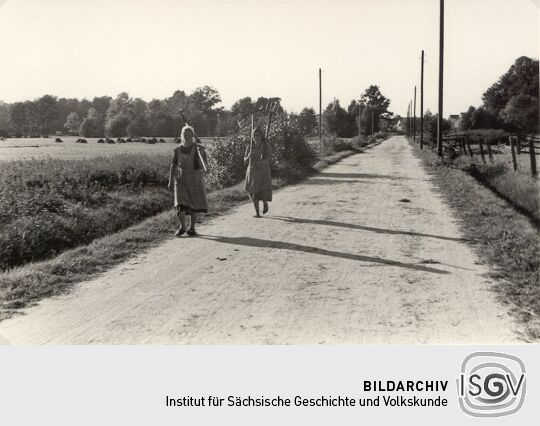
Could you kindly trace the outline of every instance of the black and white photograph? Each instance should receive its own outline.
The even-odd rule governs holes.
[[[501,345],[536,346],[540,341],[540,257],[539,0],[198,0],[0,0],[0,343],[3,347],[82,346],[259,346],[368,347],[402,345]]]

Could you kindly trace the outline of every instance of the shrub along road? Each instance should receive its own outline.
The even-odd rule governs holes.
[[[117,344],[171,343],[204,344],[429,343],[512,343],[521,341],[522,329],[508,314],[508,309],[498,301],[493,282],[487,277],[488,267],[482,264],[459,232],[457,222],[403,137],[394,137],[368,151],[348,158],[300,184],[287,187],[277,192],[269,214],[261,219],[253,218],[252,205],[244,204],[227,215],[213,219],[199,229],[201,237],[173,239],[123,264],[95,279],[77,285],[69,294],[47,299],[18,316],[0,323],[0,340],[7,343],[56,344],[112,343]]]

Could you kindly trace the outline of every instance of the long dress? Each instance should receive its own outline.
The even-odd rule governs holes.
[[[174,179],[174,204],[176,208],[189,214],[192,212],[208,212],[208,203],[203,169],[198,158],[197,147],[194,143],[191,147],[179,146],[174,149],[172,164],[172,175]],[[206,162],[206,154],[203,148],[199,146],[201,153]]]
[[[270,167],[270,158],[271,158],[269,146],[267,142],[263,141],[258,144],[254,141],[252,148],[253,149],[246,172],[245,186],[245,190],[249,193],[250,197],[253,201],[272,201],[272,187]],[[249,152],[251,146],[246,146],[246,157]]]

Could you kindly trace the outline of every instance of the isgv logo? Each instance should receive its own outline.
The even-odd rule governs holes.
[[[460,375],[457,381],[459,400],[459,405],[464,412],[474,417],[497,417],[509,415],[518,411],[523,404],[526,392],[526,375],[524,363],[517,357],[512,355],[494,352],[476,352],[467,356],[462,363]]]

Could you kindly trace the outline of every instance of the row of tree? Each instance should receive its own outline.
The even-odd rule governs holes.
[[[10,104],[0,102],[0,136],[35,137],[60,133],[87,137],[156,136],[177,136],[183,123],[180,112],[182,111],[201,136],[217,135],[222,136],[233,134],[253,113],[258,124],[263,124],[265,110],[272,104],[276,105],[276,113],[286,113],[280,104],[280,98],[259,97],[256,101],[246,96],[233,104],[230,110],[218,106],[221,102],[219,92],[211,87],[206,86],[196,89],[189,95],[178,89],[172,96],[162,100],[157,99],[147,102],[139,98],[131,98],[125,91],[114,98],[107,96],[95,97],[90,101],[86,99],[60,98],[50,95],[45,95],[33,101],[17,102]],[[365,135],[378,131],[381,127],[381,121],[390,117],[388,110],[390,100],[382,95],[377,86],[370,86],[360,97],[358,101],[352,100],[347,110],[341,107],[339,100],[335,99],[327,106],[323,113],[323,125],[325,132],[342,137],[351,137],[357,134],[360,127]],[[290,119],[296,122],[304,135],[309,136],[317,132],[318,117],[313,108],[305,108],[299,113],[290,113]]]
[[[336,99],[327,106],[323,114],[323,118],[325,127],[328,132],[341,137],[351,137],[357,135],[359,130],[362,134],[367,135],[377,132],[384,126],[381,123],[391,121],[392,113],[388,111],[390,100],[382,94],[378,86],[372,85],[360,95],[359,100],[352,100],[346,110],[340,105],[339,100]]]
[[[539,129],[539,61],[524,56],[517,59],[507,72],[482,95],[483,104],[477,108],[470,106],[466,113],[462,114],[459,127],[464,130],[480,128],[500,128],[511,132],[538,133]]]
[[[67,133],[86,137],[117,136],[171,136],[178,135],[181,124],[180,111],[184,110],[185,115],[196,125],[200,135],[213,133],[221,109],[214,107],[221,102],[218,91],[210,87],[206,86],[197,89],[188,95],[179,89],[170,97],[163,100],[156,99],[147,102],[139,98],[131,98],[125,91],[114,98],[108,96],[96,97],[91,101],[86,99],[60,98],[50,95],[45,95],[33,101],[18,102],[11,104],[0,103],[0,134],[19,136],[41,136],[58,133]]]

